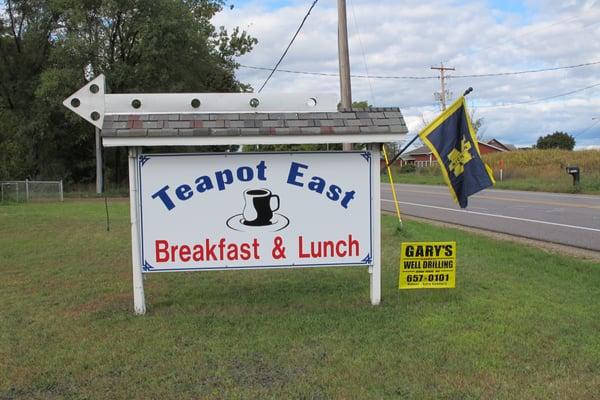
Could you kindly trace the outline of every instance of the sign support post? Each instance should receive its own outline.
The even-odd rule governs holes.
[[[130,208],[131,233],[132,251],[132,270],[133,282],[134,308],[135,314],[142,315],[146,313],[145,299],[141,263],[140,233],[139,222],[138,224],[140,214],[138,189],[139,173],[137,166],[139,152],[139,148],[135,147],[130,147],[128,156],[129,172]]]
[[[373,264],[369,267],[370,279],[370,297],[372,305],[379,305],[381,298],[381,223],[380,168],[380,150],[381,144],[377,143],[368,144],[368,148],[371,152],[371,156],[373,160],[371,167],[372,193],[372,211],[373,219],[372,224],[373,256]]]

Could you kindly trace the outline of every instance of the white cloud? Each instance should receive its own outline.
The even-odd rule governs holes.
[[[600,60],[600,2],[589,1],[527,0],[530,15],[518,15],[489,8],[487,1],[461,1],[441,0],[425,2],[419,0],[395,1],[348,0],[348,26],[350,38],[351,69],[354,74],[366,74],[360,40],[364,46],[369,72],[373,75],[436,75],[429,67],[443,62],[456,68],[457,75],[497,72],[568,65]],[[541,136],[559,130],[575,134],[589,127],[592,117],[600,116],[600,87],[543,103],[500,108],[486,108],[482,106],[534,100],[566,92],[600,82],[598,65],[576,69],[505,77],[450,79],[448,87],[457,96],[470,85],[476,90],[469,96],[473,105],[480,106],[476,112],[485,119],[486,135],[520,145],[532,144]],[[256,0],[223,12],[216,17],[215,23],[229,27],[241,26],[260,40],[254,51],[239,60],[242,64],[271,67],[278,59],[308,8],[311,2],[295,2],[288,6],[276,9],[267,9]],[[280,68],[337,73],[337,20],[336,1],[322,0],[317,5]],[[421,125],[421,114],[430,121],[438,110],[432,93],[439,90],[439,80],[394,80],[372,79],[371,84],[365,79],[353,78],[353,99],[366,100],[375,105],[401,107],[410,129],[415,132]],[[276,73],[265,89],[270,92],[312,91],[339,93],[339,78]],[[239,79],[259,88],[269,72],[241,68],[238,73]],[[600,125],[577,137],[578,147],[600,143]]]

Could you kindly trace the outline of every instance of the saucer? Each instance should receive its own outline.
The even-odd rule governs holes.
[[[238,214],[233,216],[228,219],[226,223],[229,228],[237,231],[246,232],[274,232],[279,231],[285,228],[289,225],[289,219],[283,215],[276,213],[274,213],[271,219],[270,224],[261,226],[252,226],[243,224],[244,219],[243,214]]]

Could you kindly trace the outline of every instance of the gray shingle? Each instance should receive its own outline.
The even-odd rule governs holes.
[[[264,113],[240,113],[238,117],[242,120],[264,120],[268,119],[268,114]]]
[[[261,126],[259,127],[267,128],[284,127],[284,120],[282,119],[278,120],[267,120],[261,121]]]
[[[289,120],[298,119],[298,114],[296,113],[269,113],[269,119],[272,120]]]
[[[178,131],[177,129],[167,128],[160,128],[158,129],[148,129],[147,132],[148,136],[157,137],[167,137],[176,136],[178,135]]]
[[[195,128],[193,129],[178,129],[178,135],[181,136],[208,136],[212,133],[210,128]]]
[[[344,121],[341,119],[337,119],[335,120],[319,120],[315,121],[315,125],[318,126],[329,127],[338,126],[342,126],[344,125]]]
[[[213,113],[215,114],[210,114],[210,120],[239,120],[240,118],[240,114],[238,113]]]
[[[192,113],[170,114],[128,115],[105,115],[103,136],[142,136],[146,135],[166,137],[177,136],[228,136],[251,135],[255,136],[266,135],[308,135],[394,133],[403,134],[408,133],[400,109],[396,107],[372,108],[352,108],[342,112],[276,113]]]
[[[339,112],[335,113],[327,113],[327,117],[330,119],[352,119],[356,118],[356,114],[353,112]]]
[[[286,120],[285,123],[286,126],[291,128],[296,127],[307,127],[314,126],[314,121],[312,120]]]
[[[348,126],[372,126],[374,122],[370,119],[347,119],[349,120],[344,120],[345,125]]]

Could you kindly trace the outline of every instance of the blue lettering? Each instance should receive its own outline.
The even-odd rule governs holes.
[[[308,189],[316,192],[322,194],[325,188],[326,183],[324,179],[316,176],[315,176],[311,178],[311,182],[308,183]]]
[[[187,200],[193,196],[193,192],[191,187],[190,186],[186,184],[181,184],[175,191],[175,192],[177,196],[180,200]]]
[[[335,201],[339,200],[342,190],[339,186],[335,185],[331,185],[329,188],[329,190],[326,195],[330,200]]]
[[[287,183],[293,185],[301,187],[303,187],[304,184],[295,180],[297,179],[295,178],[304,176],[304,174],[298,170],[303,169],[308,169],[308,166],[300,163],[292,162],[290,169],[289,175],[288,176]]]
[[[166,192],[169,188],[168,184],[167,186],[165,186],[154,194],[152,196],[153,199],[159,197],[165,206],[169,211],[176,207],[175,206],[175,205],[169,196]]]
[[[248,167],[241,167],[237,169],[237,176],[239,180],[243,182],[247,182],[253,179],[254,175],[252,168]]]
[[[258,178],[259,180],[264,181],[266,180],[265,172],[266,168],[265,162],[263,159],[257,166]]]
[[[233,175],[231,171],[232,170],[227,169],[225,170],[216,172],[215,177],[216,177],[217,185],[219,191],[223,191],[225,188],[225,186],[231,184],[233,181]]]
[[[353,198],[354,200],[355,191],[348,191],[344,193],[346,194],[345,195],[341,202],[341,205],[345,208],[347,209],[348,208],[348,204]]]
[[[196,190],[200,193],[202,193],[209,190],[214,188],[213,184],[211,180],[208,176],[201,176],[195,180],[196,185],[197,183]]]

